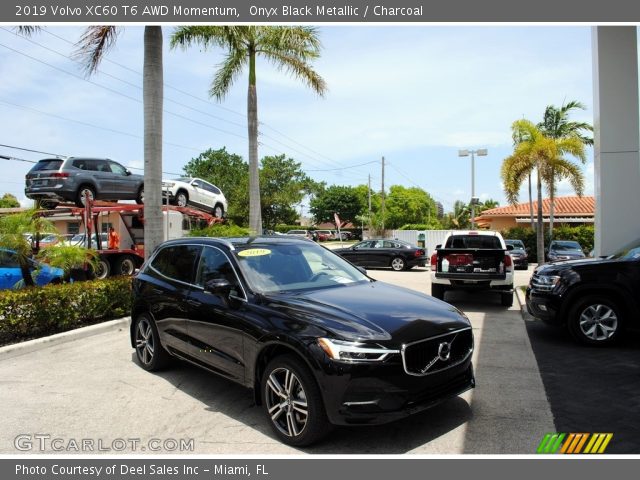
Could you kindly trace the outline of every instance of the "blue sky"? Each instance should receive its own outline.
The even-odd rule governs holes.
[[[538,123],[546,105],[576,99],[589,107],[573,118],[593,122],[590,27],[347,26],[318,28],[323,45],[322,57],[313,65],[327,82],[329,91],[323,99],[268,63],[258,62],[258,108],[261,136],[260,156],[284,153],[300,162],[311,177],[332,184],[364,185],[370,173],[374,187],[380,188],[380,158],[384,156],[387,163],[385,185],[421,186],[449,209],[457,198],[468,202],[471,195],[470,159],[457,157],[458,148],[488,148],[489,156],[476,159],[476,195],[483,199],[491,197],[505,204],[499,177],[500,162],[511,152],[510,124],[522,116]],[[123,27],[117,44],[90,83],[82,79],[81,68],[68,57],[83,27],[50,27],[28,40],[15,36],[6,25],[0,28],[0,143],[56,153],[108,157],[134,168],[142,167],[142,27]],[[168,37],[174,27],[166,26],[165,37],[165,104],[163,169],[170,178],[203,149],[223,147],[246,158],[246,75],[241,76],[223,103],[208,99],[207,91],[216,65],[221,61],[221,51],[169,50]],[[24,176],[31,166],[27,163],[1,160],[0,193],[11,192],[24,201]],[[35,160],[43,155],[0,148],[0,154]],[[585,170],[588,194],[593,192],[592,149]],[[560,194],[572,194],[567,185],[560,184]],[[60,117],[101,127],[96,128],[64,120]],[[370,162],[375,162],[355,168],[344,168]]]

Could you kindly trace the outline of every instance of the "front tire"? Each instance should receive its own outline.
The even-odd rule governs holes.
[[[390,265],[393,270],[396,271],[401,271],[405,269],[406,267],[406,263],[404,259],[400,257],[394,257],[391,261]]]
[[[264,411],[274,432],[280,441],[289,445],[298,446],[307,446],[321,439],[330,430],[330,425],[327,419],[320,391],[312,374],[300,359],[290,355],[278,356],[270,361],[265,370],[261,380],[261,388]]]
[[[133,333],[136,352],[136,357],[141,367],[148,371],[154,371],[162,369],[168,365],[170,358],[169,354],[160,343],[158,331],[154,322],[148,314],[144,313],[136,317]]]
[[[622,313],[621,309],[616,302],[606,297],[596,295],[587,297],[577,302],[569,314],[568,327],[571,334],[576,341],[585,345],[602,346],[610,345],[616,342],[619,338],[622,327]]]

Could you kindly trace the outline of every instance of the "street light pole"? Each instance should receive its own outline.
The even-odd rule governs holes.
[[[475,195],[475,155],[482,156],[487,156],[488,152],[487,149],[467,150],[458,150],[458,157],[466,157],[471,155],[471,222],[471,228],[475,230],[475,206],[478,200]]]

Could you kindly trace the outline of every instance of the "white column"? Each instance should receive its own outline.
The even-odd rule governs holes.
[[[608,255],[625,245],[640,238],[640,131],[637,32],[636,26],[601,26],[592,28],[594,97],[595,197],[596,201],[595,224],[595,255]]]

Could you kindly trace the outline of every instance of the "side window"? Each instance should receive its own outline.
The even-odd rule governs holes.
[[[109,165],[109,162],[102,160],[97,160],[95,161],[96,169],[97,171],[102,172],[111,172],[111,169]]]
[[[399,246],[397,243],[389,241],[384,241],[383,243],[383,247],[386,248],[399,248]]]
[[[219,188],[211,184],[205,184],[205,188],[210,192],[214,194],[219,195],[221,192]]]
[[[87,163],[85,160],[81,159],[77,159],[72,162],[72,166],[79,169],[83,170],[87,170],[88,168]]]
[[[194,272],[196,263],[202,247],[194,245],[177,245],[163,248],[155,257],[151,264],[152,268],[164,276],[176,280],[186,283],[193,283]]]
[[[113,173],[118,175],[125,176],[126,176],[126,169],[121,165],[117,163],[113,162],[109,162],[110,168]]]
[[[202,287],[210,280],[219,279],[225,279],[234,286],[234,290],[232,290],[232,294],[239,296],[241,291],[238,279],[228,258],[223,252],[216,248],[208,247],[204,247],[199,264],[196,279],[196,284]]]

